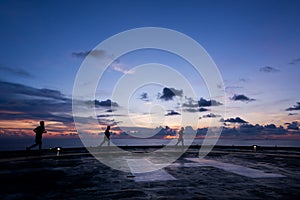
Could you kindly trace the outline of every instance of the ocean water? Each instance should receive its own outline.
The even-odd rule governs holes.
[[[219,139],[216,145],[229,146],[235,145],[236,146],[250,146],[255,145],[273,147],[271,146],[284,147],[300,147],[300,140],[284,140],[276,139],[260,140],[256,139],[254,140],[246,139],[248,140],[242,139]],[[172,140],[164,139],[110,139],[114,144],[120,146],[140,146],[163,145],[174,145],[177,141],[177,139]],[[45,149],[53,147],[61,147],[65,148],[80,147],[85,147],[79,138],[43,138],[43,148]],[[34,142],[34,138],[10,139],[4,138],[0,139],[0,151],[25,150],[26,146],[31,146]],[[102,142],[102,138],[98,140],[94,139],[89,140],[85,143],[89,144],[86,146],[97,146]],[[194,145],[201,145],[204,139],[195,139],[192,143]],[[185,144],[191,144],[190,140],[185,140]]]

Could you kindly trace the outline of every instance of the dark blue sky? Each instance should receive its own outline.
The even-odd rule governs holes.
[[[299,119],[297,108],[291,116],[285,109],[294,105],[300,100],[299,85],[300,61],[300,5],[299,1],[187,1],[68,1],[0,1],[0,45],[0,80],[8,82],[17,83],[35,88],[46,88],[56,90],[70,97],[77,71],[83,59],[73,56],[72,53],[86,52],[92,49],[100,42],[115,34],[129,29],[149,26],[169,28],[183,33],[191,37],[202,45],[211,56],[217,65],[225,82],[227,99],[228,117],[240,116],[250,122],[263,124],[272,123],[279,125]],[[130,69],[134,63],[129,56],[123,60]],[[248,101],[244,99],[233,99],[233,95],[243,95],[255,101]],[[124,75],[119,71],[115,71],[109,76],[116,77]],[[148,61],[141,55],[140,62]]]

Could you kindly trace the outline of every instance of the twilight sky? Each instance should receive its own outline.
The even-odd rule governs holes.
[[[217,97],[210,97],[203,79],[195,74],[192,67],[185,61],[169,53],[150,49],[142,51],[133,52],[116,59],[100,80],[96,94],[96,101],[92,99],[80,99],[87,104],[86,110],[96,102],[96,110],[100,124],[114,124],[120,126],[133,126],[126,118],[136,120],[134,126],[153,128],[168,125],[177,129],[183,112],[201,121],[198,127],[184,121],[183,126],[191,125],[194,129],[207,126],[210,118],[219,118],[228,125],[240,124],[242,119],[250,124],[266,125],[270,124],[297,129],[300,123],[300,87],[299,83],[300,65],[300,3],[296,1],[184,1],[69,1],[0,1],[0,42],[1,46],[0,51],[0,134],[25,135],[35,126],[39,120],[43,119],[53,134],[75,133],[72,116],[71,97],[76,74],[84,58],[102,41],[120,32],[135,28],[146,27],[160,27],[172,29],[184,33],[202,45],[215,62],[224,81],[226,95],[225,102],[220,102]],[[118,80],[125,75],[135,72],[135,67],[150,62],[162,63],[176,70],[185,77],[196,91],[197,99],[192,99],[180,84],[167,86],[151,85],[140,87],[132,95],[129,103],[130,113],[118,101],[109,102],[111,92]],[[226,116],[218,115],[218,103],[226,105]],[[92,128],[86,125],[87,132],[97,132],[97,128]],[[110,57],[104,52],[94,52],[93,54]],[[87,125],[90,117],[82,115]],[[115,104],[112,108],[106,107]]]

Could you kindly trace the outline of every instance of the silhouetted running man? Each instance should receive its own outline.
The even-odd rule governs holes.
[[[110,146],[110,134],[109,129],[110,131],[110,126],[107,126],[107,127],[104,134],[105,134],[103,140],[100,145],[101,146],[106,142],[108,142],[108,146]]]
[[[184,131],[183,133],[184,129],[183,126],[179,132],[178,131],[179,138],[178,136],[178,140],[175,146],[177,146],[181,141],[183,147],[184,145],[184,141],[183,137]]]
[[[40,121],[40,126],[36,127],[33,131],[36,133],[35,140],[35,144],[31,145],[33,146],[27,147],[26,146],[26,150],[30,150],[30,149],[35,147],[38,146],[39,146],[39,150],[41,151],[42,147],[42,137],[43,133],[47,133],[46,129],[45,131],[44,121]]]

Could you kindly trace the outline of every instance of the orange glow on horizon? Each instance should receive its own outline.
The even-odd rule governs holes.
[[[32,131],[35,127],[39,126],[39,120],[25,119],[20,120],[0,120],[0,136],[7,137],[34,137],[35,133]],[[45,120],[45,127],[48,132],[42,136],[48,138],[64,136],[77,137],[78,135],[74,122],[67,122],[49,121]],[[300,135],[298,130],[288,130],[288,134],[274,135],[270,134],[266,135],[252,135],[244,136],[250,139],[291,139],[300,140]],[[84,134],[88,134],[94,137],[102,136],[106,128],[106,125],[92,124],[87,123],[85,124],[79,124],[81,130]],[[120,135],[123,131],[123,130],[117,126],[111,126],[111,132],[116,135]],[[178,131],[182,126],[180,125],[167,126],[174,131]],[[175,139],[179,137],[177,136],[165,135],[167,136],[163,136],[163,139]],[[237,138],[239,137],[229,135],[224,137],[222,134],[220,138]],[[206,128],[202,122],[201,124],[203,126],[197,127],[191,127],[195,130],[198,128]],[[160,127],[165,129],[166,125],[165,124]],[[206,136],[197,136],[197,138],[203,138]],[[137,129],[139,127],[133,127]],[[142,128],[147,128],[146,126]],[[286,125],[283,126],[286,128]]]
[[[168,136],[164,136],[163,139],[175,139],[179,137],[176,136],[166,135]]]

